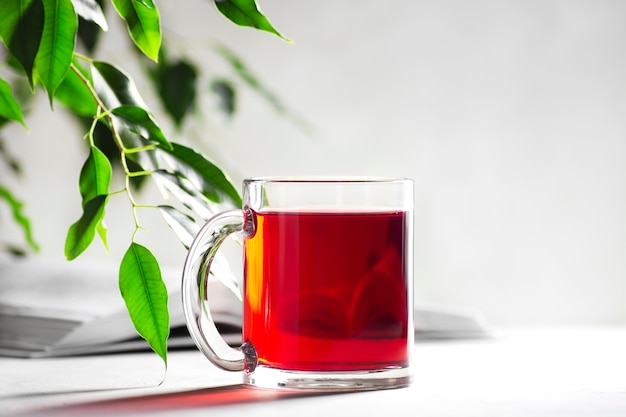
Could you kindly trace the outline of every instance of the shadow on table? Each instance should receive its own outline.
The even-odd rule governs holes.
[[[281,400],[287,399],[355,392],[350,390],[305,392],[299,391],[263,389],[242,384],[216,387],[190,391],[185,391],[161,394],[154,394],[131,397],[89,402],[61,407],[54,410],[46,410],[52,414],[66,415],[70,414],[74,415],[140,413],[175,411],[184,411],[189,409],[224,406],[228,405]]]

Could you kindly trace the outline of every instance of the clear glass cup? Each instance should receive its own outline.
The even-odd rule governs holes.
[[[200,351],[215,365],[228,371],[243,371],[243,382],[264,387],[304,389],[371,389],[404,387],[412,380],[411,355],[414,334],[413,321],[413,181],[401,178],[278,178],[250,178],[243,182],[243,209],[221,212],[205,224],[190,247],[183,271],[183,305],[188,329]],[[219,334],[211,317],[206,284],[213,259],[224,239],[233,233],[242,233],[244,258],[242,347],[238,349],[230,348]]]

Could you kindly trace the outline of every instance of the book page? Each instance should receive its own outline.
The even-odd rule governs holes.
[[[117,268],[114,263],[75,260],[71,262],[61,259],[31,257],[0,263],[0,305],[18,307],[23,314],[31,313],[38,317],[42,311],[47,311],[45,317],[56,316],[75,319],[81,321],[110,313],[124,306],[118,288]]]

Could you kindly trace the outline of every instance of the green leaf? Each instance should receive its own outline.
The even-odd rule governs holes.
[[[288,42],[292,42],[290,39],[286,38],[275,29],[266,17],[259,10],[255,0],[215,0],[215,5],[220,12],[231,21],[237,25],[251,27],[269,32],[279,37]]]
[[[147,56],[157,62],[161,43],[160,19],[158,10],[155,4],[150,0],[112,0],[113,5],[118,13],[126,22],[130,36],[139,49]]]
[[[241,289],[239,285],[239,281],[235,275],[231,271],[228,259],[221,252],[217,252],[211,264],[211,268],[210,273],[224,285],[228,289],[241,301],[243,301]]]
[[[106,20],[102,20],[106,14],[105,7],[107,5],[106,0],[95,0],[98,8],[100,8],[100,12],[94,11],[93,19],[89,19],[81,16],[81,13],[86,14],[88,13],[86,11],[83,13],[77,3],[83,2],[90,3],[94,0],[73,0],[74,4],[79,20],[77,34],[78,38],[86,49],[89,54],[93,55],[99,40],[100,40],[102,32],[107,30],[108,26]],[[94,20],[98,20],[99,23],[95,23]],[[102,13],[102,18],[98,15]],[[91,6],[86,6],[90,9],[91,9]],[[102,27],[103,24],[106,27]]]
[[[138,333],[148,342],[151,347],[163,360],[167,366],[167,340],[169,333],[168,293],[162,278],[159,264],[151,252],[143,246],[133,242],[122,259],[119,272],[119,287],[131,319]]]
[[[199,217],[206,220],[218,213],[220,209],[218,205],[212,202],[190,181],[187,178],[161,170],[153,171],[152,177],[158,185],[168,193],[176,198],[186,207]]]
[[[40,246],[35,241],[32,232],[31,224],[29,218],[24,214],[23,209],[24,204],[15,197],[10,190],[4,187],[0,186],[0,198],[6,201],[11,208],[13,218],[17,224],[21,226],[28,244],[33,250],[38,251]]]
[[[98,195],[85,203],[83,209],[83,213],[80,219],[69,228],[65,243],[65,255],[68,260],[72,260],[76,258],[86,250],[93,241],[97,227],[101,224],[104,217],[106,205],[109,197],[105,195]]]
[[[163,133],[161,129],[156,123],[152,115],[147,111],[141,107],[125,105],[111,109],[111,113],[119,117],[124,121],[127,128],[132,132],[150,141],[163,146],[163,147],[171,149],[172,146]]]
[[[200,227],[191,216],[188,215],[171,206],[163,205],[158,206],[158,207],[167,224],[175,233],[179,239],[187,249],[189,248]]]
[[[95,23],[86,20],[79,16],[78,23],[77,36],[80,41],[85,48],[88,54],[93,55],[101,35],[101,30]]]
[[[33,80],[33,71],[35,60],[42,36],[44,24],[44,6],[42,0],[1,0],[0,5],[0,36],[12,55],[17,59],[28,78],[32,89],[34,85]]]
[[[173,119],[177,127],[180,128],[184,119],[195,107],[196,101],[197,82],[198,74],[196,68],[191,64],[185,61],[179,61],[173,64],[169,64],[165,65],[156,72],[156,82],[160,97],[163,104],[168,113]]]
[[[19,258],[27,256],[28,254],[25,250],[17,246],[9,244],[4,244],[1,250],[15,257]]]
[[[233,205],[237,207],[241,207],[242,201],[238,192],[230,180],[223,171],[201,154],[192,149],[171,141],[172,149],[161,149],[173,158],[172,164],[176,173],[178,173],[190,180],[209,200],[216,202],[222,202],[224,197],[228,198]]]
[[[77,18],[71,0],[44,0],[45,19],[41,41],[35,61],[35,65],[38,76],[48,93],[51,105],[56,91],[68,72],[73,58],[77,27]]]
[[[100,5],[97,1],[93,0],[72,0],[77,15],[85,20],[93,22],[99,26],[102,30],[107,31],[108,29],[108,25],[103,11]]]
[[[191,217],[170,206],[163,205],[158,208],[168,224],[173,230],[186,248],[188,249],[200,228],[200,226]],[[228,260],[222,253],[218,252],[212,260],[210,273],[215,277],[239,299],[242,300],[241,291],[237,277],[232,272],[229,265]]]
[[[69,109],[79,115],[87,117],[92,117],[96,114],[97,106],[96,102],[91,92],[80,77],[73,71],[69,71],[66,76],[55,92],[55,98]],[[86,79],[90,79],[90,73],[82,67],[78,60],[74,60],[74,65],[82,74]]]
[[[92,64],[92,71],[91,71],[94,87],[100,98],[108,109],[112,109],[124,105],[131,105],[148,109],[137,88],[134,82],[128,74],[115,66],[105,62],[95,60]]]
[[[83,209],[85,209],[86,204],[98,196],[107,196],[112,174],[112,168],[109,160],[105,154],[95,146],[91,146],[90,153],[81,170],[79,178],[79,188],[82,198]],[[107,230],[102,216],[99,222],[95,222],[95,230],[103,243],[107,251],[109,250],[108,245]],[[91,243],[92,237],[87,246]]]
[[[79,178],[79,187],[83,202],[83,206],[89,201],[100,195],[108,196],[108,190],[112,175],[112,168],[108,159],[104,153],[95,146],[91,146],[90,153],[81,170]]]
[[[12,92],[11,85],[0,77],[0,116],[4,117],[4,118],[17,121],[23,125],[27,130],[28,128],[23,118],[21,107],[19,103],[14,97]]]
[[[218,99],[218,107],[229,119],[234,115],[236,108],[236,92],[231,83],[228,81],[220,79],[216,79],[211,82],[211,89]]]

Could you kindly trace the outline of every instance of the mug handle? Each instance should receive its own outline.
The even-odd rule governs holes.
[[[235,349],[229,346],[219,333],[211,316],[208,300],[208,280],[211,264],[220,246],[229,235],[236,232],[249,232],[253,226],[253,214],[246,210],[230,210],[218,214],[211,218],[200,230],[190,246],[183,269],[182,280],[182,303],[187,327],[192,338],[199,350],[215,365],[225,370],[232,371],[244,371],[248,373],[253,372],[257,362],[256,350],[248,343],[243,343],[240,349]]]

